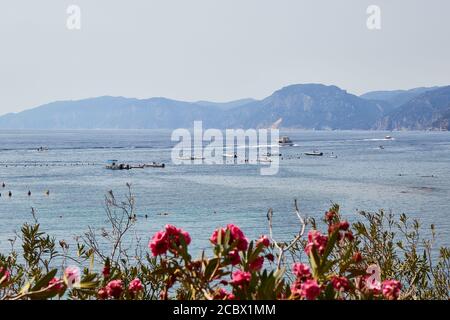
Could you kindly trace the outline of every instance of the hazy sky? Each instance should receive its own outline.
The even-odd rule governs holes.
[[[261,98],[288,84],[317,82],[337,85],[351,92],[359,94],[370,90],[406,88],[450,84],[450,0],[168,0],[1,0],[0,5],[0,114],[22,110],[55,100],[83,98],[104,95],[124,96],[143,98],[157,96],[193,101],[201,99],[223,101],[247,97]],[[366,28],[366,8],[372,4],[380,6],[382,29],[375,31]],[[81,8],[81,30],[71,31],[66,28],[67,7],[74,4]]]

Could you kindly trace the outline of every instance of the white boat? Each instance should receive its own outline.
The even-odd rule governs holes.
[[[305,155],[310,156],[323,156],[323,152],[313,151],[311,152],[305,152]]]
[[[269,163],[273,162],[271,161],[273,160],[267,157],[262,157],[264,158],[259,158],[258,161],[260,162]]]
[[[285,136],[284,136],[280,138],[278,142],[280,146],[293,146],[294,144],[290,139],[289,137]]]
[[[116,161],[118,160],[109,160],[107,165],[105,167],[106,169],[113,170],[129,170],[133,168],[128,164],[120,163],[120,164]]]
[[[232,158],[237,158],[237,154],[236,153],[234,154],[230,154],[226,153],[222,155],[225,157]]]
[[[165,168],[165,164],[163,163],[159,163],[153,162],[149,164],[144,164],[144,167],[162,168]]]
[[[276,157],[276,156],[280,157],[283,155],[281,153],[275,154],[273,154],[269,152],[265,155],[268,157]]]
[[[386,135],[385,138],[385,140],[392,140],[393,139],[392,136],[388,135]]]
[[[179,160],[191,160],[189,161],[198,160],[205,160],[205,158],[203,157],[187,156],[183,157],[178,157]]]

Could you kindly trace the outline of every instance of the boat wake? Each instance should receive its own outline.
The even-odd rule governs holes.
[[[372,139],[368,139],[356,140],[359,141],[391,141],[396,139],[394,138],[370,138]]]

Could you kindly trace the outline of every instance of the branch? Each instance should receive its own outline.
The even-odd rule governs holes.
[[[288,244],[280,244],[274,239],[273,234],[273,208],[268,209],[267,218],[269,222],[269,235],[276,249],[279,251],[277,265],[277,270],[280,270],[282,261],[286,252],[289,250],[300,241],[304,234],[306,226],[306,220],[302,216],[298,207],[297,201],[295,198],[294,203],[294,209],[297,216],[300,222],[300,228],[299,232],[293,240]]]

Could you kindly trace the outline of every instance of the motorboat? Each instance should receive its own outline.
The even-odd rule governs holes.
[[[268,157],[276,157],[276,156],[280,157],[283,155],[281,153],[275,154],[273,154],[269,152],[265,155]]]
[[[120,163],[120,164],[116,162],[111,162],[106,165],[106,169],[113,170],[128,170],[132,169],[132,166],[128,164]]]
[[[237,158],[237,154],[236,153],[232,154],[226,153],[222,155],[225,157],[232,158],[236,159]]]
[[[294,144],[290,139],[289,137],[285,136],[284,136],[280,138],[278,142],[280,146],[293,146]]]
[[[305,155],[310,156],[323,156],[323,152],[313,151],[311,152],[305,152]]]
[[[119,161],[117,160],[108,160],[105,168],[111,170],[130,170],[131,168],[131,166],[127,164],[117,162]]]
[[[160,168],[165,168],[165,164],[163,163],[159,163],[153,162],[149,164],[145,164],[144,167]]]
[[[204,157],[190,156],[184,156],[182,157],[178,157],[179,160],[189,161],[198,160],[205,160],[205,158]]]

